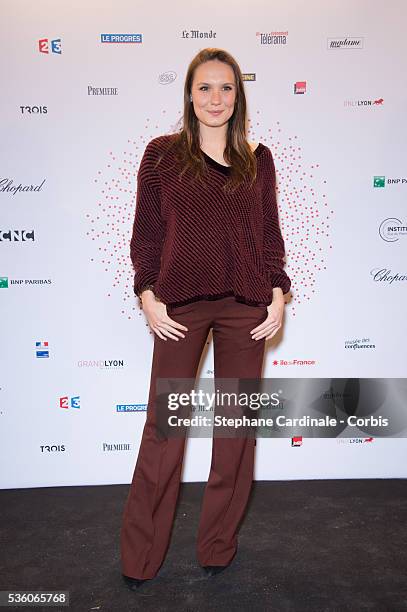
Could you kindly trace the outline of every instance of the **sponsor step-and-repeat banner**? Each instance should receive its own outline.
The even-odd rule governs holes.
[[[8,76],[3,80],[0,191],[0,297],[3,325],[0,395],[1,488],[130,483],[146,416],[154,336],[134,295],[129,245],[135,209],[138,166],[147,144],[153,137],[175,131],[180,125],[185,74],[190,61],[202,47],[224,47],[236,58],[244,76],[249,118],[249,139],[270,146],[276,164],[279,217],[287,253],[286,270],[293,283],[285,310],[283,329],[266,345],[263,380],[269,396],[244,413],[270,419],[260,423],[256,449],[255,479],[407,477],[406,427],[407,187],[405,107],[407,84],[403,78],[407,44],[403,29],[407,8],[401,0],[375,6],[373,14],[367,1],[345,1],[334,8],[321,0],[293,4],[261,1],[249,8],[239,2],[221,6],[210,0],[205,9],[184,2],[156,7],[129,1],[50,4],[41,0],[34,5],[6,0],[2,9],[2,32]],[[204,404],[209,392],[191,405],[191,421],[182,477],[184,481],[206,481],[210,464],[212,439],[204,420],[214,406]],[[197,375],[205,388],[214,378],[212,340],[209,334]]]

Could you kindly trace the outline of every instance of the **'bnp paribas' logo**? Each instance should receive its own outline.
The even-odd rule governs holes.
[[[388,177],[386,180],[386,176],[374,176],[373,183],[373,187],[385,187],[385,184],[390,185],[407,185],[407,177]]]

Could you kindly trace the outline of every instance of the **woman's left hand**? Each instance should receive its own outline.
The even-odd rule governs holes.
[[[282,291],[280,291],[274,295],[272,303],[267,307],[268,317],[258,326],[251,330],[252,339],[258,340],[264,337],[266,340],[272,338],[282,326],[282,322],[284,311],[285,303]]]

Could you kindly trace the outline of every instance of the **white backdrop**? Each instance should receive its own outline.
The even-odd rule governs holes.
[[[406,343],[407,269],[406,204],[407,192],[405,115],[407,86],[404,76],[407,45],[404,30],[407,8],[403,0],[387,2],[256,0],[250,3],[208,0],[205,4],[116,1],[65,2],[8,0],[2,2],[2,158],[0,178],[0,295],[3,325],[0,424],[1,484],[3,488],[87,484],[130,483],[146,413],[152,352],[152,336],[132,289],[133,275],[129,255],[129,241],[134,211],[137,168],[147,142],[155,136],[173,131],[181,115],[184,75],[197,50],[211,45],[227,49],[237,59],[245,76],[250,122],[249,139],[263,142],[273,151],[278,177],[280,220],[287,251],[287,271],[292,280],[292,299],[286,307],[284,331],[279,340],[267,343],[264,377],[406,377]],[[289,439],[258,439],[256,479],[407,477],[406,439],[306,439],[296,448]],[[211,439],[189,439],[184,465],[183,481],[206,481],[210,462]],[[211,343],[201,362],[200,376],[214,374]],[[118,34],[132,35],[132,42],[106,42]],[[312,365],[289,365],[293,359],[312,361]]]

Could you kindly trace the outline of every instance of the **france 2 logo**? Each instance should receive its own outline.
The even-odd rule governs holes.
[[[39,39],[38,42],[39,48],[39,52],[47,54],[51,51],[53,53],[60,54],[62,53],[61,42],[60,38],[49,41],[48,37],[43,39]]]

